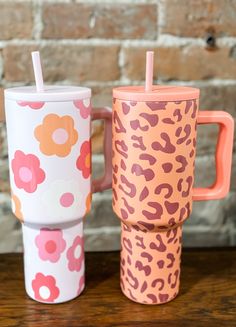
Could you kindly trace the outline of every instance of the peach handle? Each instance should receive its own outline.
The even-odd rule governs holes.
[[[103,119],[104,119],[105,123],[104,144],[105,169],[105,173],[103,177],[100,178],[92,181],[92,191],[93,193],[100,192],[107,189],[111,188],[112,170],[112,155],[111,151],[112,147],[112,111],[111,109],[107,107],[102,107],[104,108],[94,108],[92,111],[92,120]]]
[[[207,188],[193,188],[193,200],[197,201],[206,200],[220,199],[225,197],[229,191],[230,185],[231,168],[232,158],[233,141],[234,133],[234,121],[231,115],[225,112],[221,111],[201,111],[198,113],[197,124],[219,124],[219,133],[215,156],[216,168],[216,179],[214,183],[211,187]]]

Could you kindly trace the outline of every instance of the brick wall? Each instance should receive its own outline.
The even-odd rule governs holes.
[[[111,104],[111,91],[114,85],[143,84],[145,51],[152,48],[155,52],[155,83],[166,83],[195,86],[201,88],[201,109],[223,109],[236,116],[236,0],[134,0],[78,1],[74,0],[44,1],[0,1],[0,81],[2,88],[33,83],[30,52],[35,49],[40,49],[42,57],[45,81],[49,83],[82,85],[91,87],[93,91],[93,103],[98,106]],[[215,201],[195,203],[192,216],[185,225],[184,236],[184,245],[192,246],[236,245],[236,167],[234,163],[231,191],[227,198],[221,201]],[[112,213],[111,204],[111,192],[95,194],[92,211],[86,220],[86,249],[93,250],[119,248],[119,222]],[[22,251],[20,225],[10,212],[9,185],[7,163],[6,133],[4,123],[0,123],[0,251]],[[217,128],[212,126],[198,128],[198,145],[196,171],[196,185],[206,186],[214,181],[214,149],[216,142]],[[103,160],[102,153],[102,124],[96,124],[93,129],[93,153],[94,175],[98,176],[102,171]],[[236,163],[236,154],[233,161]]]

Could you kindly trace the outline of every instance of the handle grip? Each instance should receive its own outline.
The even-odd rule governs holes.
[[[92,120],[103,119],[104,119],[105,123],[104,143],[103,144],[104,149],[105,165],[105,172],[104,176],[98,179],[93,180],[92,183],[92,191],[93,193],[100,192],[107,189],[111,188],[112,180],[112,155],[111,151],[112,147],[112,111],[111,109],[107,107],[102,107],[104,108],[96,108],[92,110]]]
[[[225,197],[229,191],[230,185],[231,168],[232,158],[233,141],[234,133],[234,121],[231,115],[223,111],[199,111],[197,121],[198,124],[205,124],[214,123],[219,124],[219,134],[217,144],[215,157],[216,167],[216,179],[214,183],[211,187],[205,188],[193,188],[193,200],[196,201],[207,200],[220,199]]]

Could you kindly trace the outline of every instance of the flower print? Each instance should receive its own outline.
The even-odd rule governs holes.
[[[88,178],[91,174],[91,145],[90,141],[85,141],[82,145],[80,151],[80,155],[78,158],[76,162],[76,167],[83,172],[82,173],[82,174],[84,178]]]
[[[75,145],[78,139],[78,134],[74,127],[74,120],[69,116],[64,116],[60,117],[55,114],[48,114],[44,119],[42,125],[37,126],[34,132],[36,138],[40,143],[40,148],[41,152],[48,156],[55,155],[59,157],[66,157],[71,151],[72,146]]]
[[[73,101],[74,104],[76,108],[78,108],[80,112],[81,117],[85,119],[86,119],[90,116],[91,112],[91,109],[90,98],[86,98],[88,99],[78,100]]]
[[[55,180],[49,187],[42,197],[42,201],[48,214],[52,217],[60,217],[66,220],[66,219],[82,217],[84,210],[82,199],[83,199],[81,192],[81,185],[77,182],[71,180],[67,181],[63,180]],[[81,215],[81,210],[83,210]]]
[[[85,286],[85,280],[84,273],[80,278],[79,283],[79,287],[77,293],[77,295],[81,294],[81,293],[83,290]]]
[[[74,240],[73,244],[72,245],[68,250],[66,255],[68,260],[68,267],[70,271],[80,271],[82,264],[84,260],[84,242],[83,237],[77,236]]]
[[[21,203],[19,199],[16,195],[12,194],[11,198],[12,210],[14,214],[19,220],[23,222],[23,215],[21,209]]]
[[[53,303],[58,297],[60,293],[59,289],[56,285],[56,281],[54,277],[50,275],[45,276],[41,273],[37,273],[34,280],[32,282],[32,286],[36,300],[49,303]]]
[[[44,106],[45,102],[37,102],[21,101],[17,101],[17,104],[20,106],[24,107],[29,106],[31,109],[36,110],[40,109]]]
[[[32,154],[24,154],[21,150],[17,150],[11,163],[11,165],[14,176],[15,185],[20,189],[24,189],[26,192],[31,193],[35,192],[39,183],[40,185],[45,179],[45,172],[40,167],[40,162],[37,156],[36,156]]]
[[[63,238],[63,234],[61,230],[59,229],[54,229],[42,228],[41,230],[40,228],[40,233],[35,239],[36,246],[38,247],[39,251],[39,256],[42,260],[47,261],[47,260],[54,263],[58,261],[60,259],[61,253],[65,250],[66,246],[66,242]]]
[[[91,203],[92,193],[91,192],[87,195],[86,200],[86,210],[84,215],[88,214],[91,208]]]

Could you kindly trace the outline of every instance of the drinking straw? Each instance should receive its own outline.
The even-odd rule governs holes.
[[[152,90],[153,80],[153,64],[154,52],[152,51],[147,51],[146,54],[146,72],[145,87],[145,91],[148,92]]]
[[[36,86],[37,92],[43,92],[44,90],[44,85],[42,71],[40,56],[40,55],[39,51],[34,51],[31,53],[32,57],[33,67],[35,79]]]

